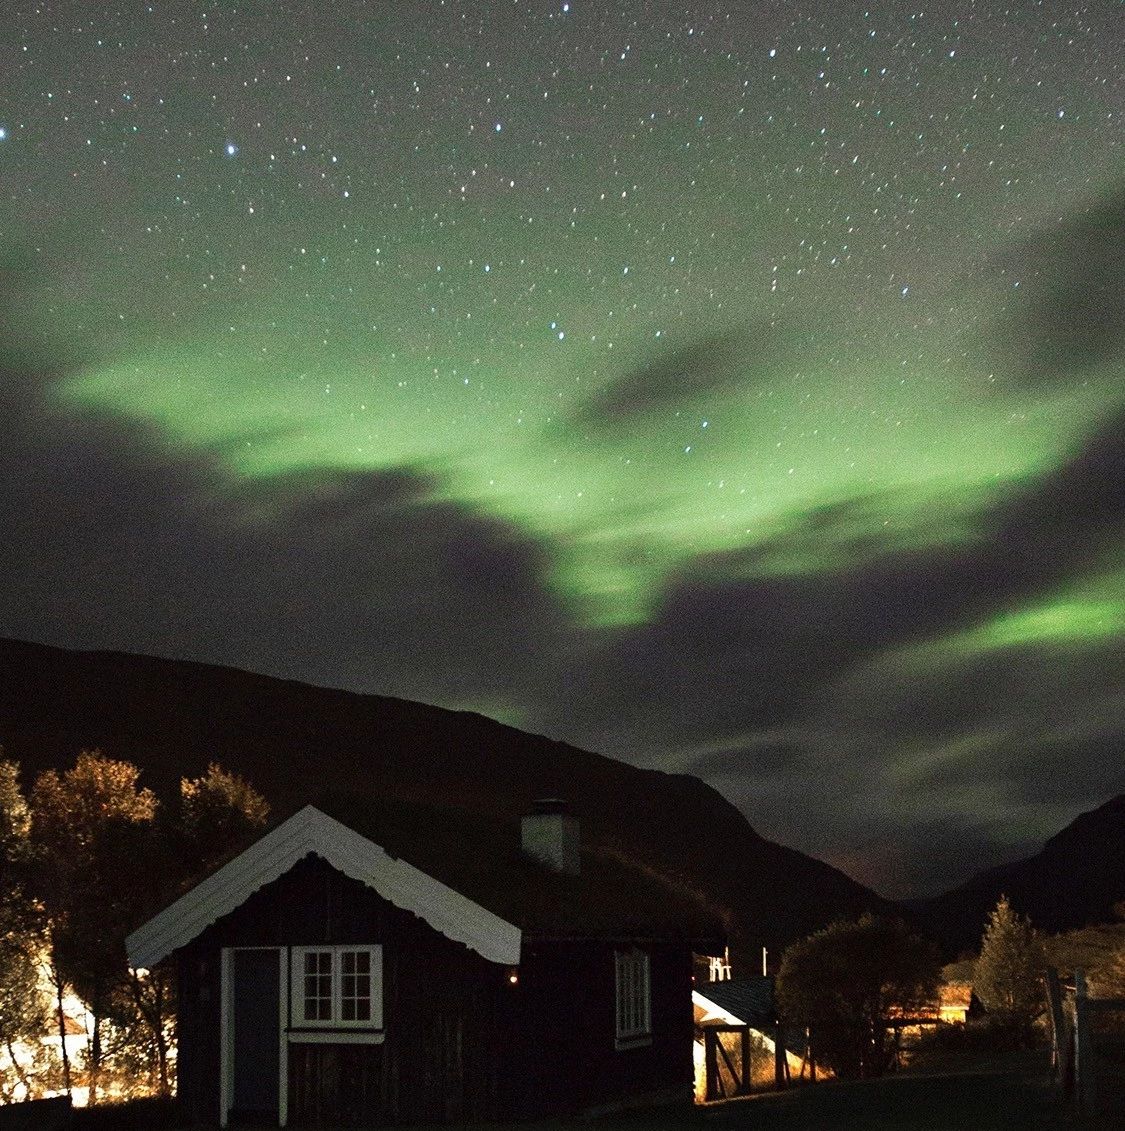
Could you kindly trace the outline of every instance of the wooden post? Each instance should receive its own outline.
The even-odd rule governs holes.
[[[706,1099],[712,1101],[721,1098],[721,1094],[717,1056],[717,1033],[711,1028],[704,1028],[705,1049]]]
[[[786,1059],[781,1021],[775,1019],[774,1026],[774,1034],[775,1086],[779,1089],[784,1089],[786,1085],[785,1071]]]
[[[1061,989],[1057,969],[1048,965],[1045,975],[1045,984],[1052,1035],[1052,1067],[1058,1083],[1065,1091],[1069,1086],[1071,1041],[1063,1011]]]
[[[1085,1114],[1093,1114],[1096,1109],[1096,1083],[1089,1028],[1088,993],[1084,971],[1080,968],[1075,970],[1075,1032],[1074,1065],[1075,1094],[1079,1111]]]

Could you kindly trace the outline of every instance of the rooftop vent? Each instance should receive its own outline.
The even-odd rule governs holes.
[[[531,812],[522,818],[521,827],[522,850],[526,856],[537,861],[553,871],[576,876],[580,874],[580,841],[578,820],[567,812],[566,801],[555,798],[534,800]]]

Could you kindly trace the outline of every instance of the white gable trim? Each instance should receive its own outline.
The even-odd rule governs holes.
[[[148,968],[201,934],[203,930],[244,903],[254,892],[284,874],[309,852],[321,857],[338,870],[368,886],[397,907],[412,912],[447,937],[468,947],[488,960],[505,965],[519,964],[521,930],[406,862],[390,856],[384,849],[310,804],[242,852],[127,937],[126,946],[130,966]]]

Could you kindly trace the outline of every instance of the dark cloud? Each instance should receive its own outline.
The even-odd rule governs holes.
[[[684,347],[664,352],[634,369],[582,403],[570,423],[578,427],[613,429],[625,427],[638,418],[654,413],[678,409],[697,400],[744,392],[772,373],[789,348],[782,331],[767,324],[734,329],[702,338]]]
[[[1121,722],[1125,706],[1120,692],[1115,703],[1116,719],[1099,721],[1095,733],[1079,736],[1044,729],[1034,736],[1014,773],[1004,774],[1004,781],[1014,802],[1029,805],[1048,805],[1074,813],[1088,807],[1091,798],[1107,799],[1122,792],[1125,782],[1122,753],[1125,749],[1125,722]],[[1125,656],[1118,650],[1113,671],[1125,670]],[[1087,689],[1077,697],[1079,704],[1086,704],[1091,696]],[[991,770],[987,761],[983,767],[986,774]]]
[[[1120,354],[1125,344],[1125,187],[1109,198],[1064,218],[1056,227],[1042,230],[1002,261],[997,285],[1005,294],[1003,313],[996,328],[997,356],[1002,366],[1007,358],[1015,358],[1015,376],[1030,384],[1079,379]]]
[[[659,729],[671,725],[678,739],[700,733],[714,739],[788,721],[806,708],[837,675],[880,654],[966,629],[1029,600],[1044,599],[1059,586],[1104,568],[1105,556],[1125,545],[1125,410],[1118,410],[1103,422],[1072,457],[1051,473],[979,514],[979,537],[970,543],[936,544],[867,555],[853,554],[837,569],[774,576],[768,568],[796,537],[810,544],[827,530],[848,526],[855,501],[813,511],[806,529],[779,534],[780,550],[774,544],[698,559],[672,581],[651,623],[612,637],[591,670],[598,674],[574,698],[597,702],[599,688],[610,687],[596,725],[612,725],[627,701],[646,703],[663,687],[677,701],[667,720],[657,715]],[[641,726],[648,736],[655,718],[645,707]]]
[[[592,729],[616,734],[624,745],[715,741],[789,721],[808,709],[837,674],[883,651],[935,636],[984,615],[1020,584],[1024,570],[1001,548],[987,548],[969,556],[944,548],[922,549],[879,557],[832,572],[763,577],[756,574],[757,559],[772,557],[769,547],[697,561],[670,586],[651,623],[612,637],[566,698],[561,715],[587,718]]]
[[[879,835],[827,854],[834,864],[855,877],[896,897],[936,895],[948,890],[952,882],[1011,861],[1032,855],[1042,847],[1042,840],[1004,837],[986,825],[965,816],[945,816],[934,820],[918,820],[882,829]]]
[[[788,774],[803,766],[808,752],[798,742],[784,737],[772,737],[768,734],[751,736],[745,743],[708,750],[691,759],[691,772],[702,777],[731,775],[733,768],[743,777],[751,778],[781,773]]]
[[[977,539],[894,544],[871,537],[871,517],[884,500],[862,497],[815,509],[757,548],[697,558],[672,578],[648,624],[580,632],[544,583],[550,566],[538,544],[504,523],[441,499],[443,482],[426,468],[404,467],[373,473],[301,473],[254,484],[229,474],[221,456],[186,455],[146,428],[85,409],[79,417],[57,407],[49,392],[63,373],[49,363],[9,355],[0,366],[0,559],[0,633],[74,646],[110,647],[221,662],[293,678],[519,714],[523,724],[618,755],[699,773],[717,784],[763,832],[824,856],[889,893],[938,887],[1015,853],[1001,826],[1011,811],[1045,813],[1057,824],[1125,787],[1119,754],[1123,741],[1119,644],[956,650],[947,642],[1101,569],[1125,543],[1125,411],[1112,412],[1059,468],[972,515]],[[696,384],[676,381],[687,355],[644,381],[637,375],[599,403],[603,420],[671,405],[682,395],[725,388],[717,368]],[[830,569],[785,574],[776,565],[812,545],[840,547]]]
[[[146,428],[88,411],[73,416],[52,406],[49,391],[56,374],[9,354],[0,373],[0,571],[0,633],[72,646],[109,647],[220,662],[307,680],[452,703],[517,707],[541,691],[538,682],[564,648],[569,628],[543,581],[548,565],[537,546],[503,523],[439,499],[441,483],[420,469],[295,475],[268,483],[241,483],[215,458],[182,455]]]
[[[1055,473],[1044,478],[1033,490],[1020,496],[997,515],[997,538],[1005,543],[1019,543],[1022,553],[1033,555],[1041,569],[1068,570],[1081,564],[1082,557],[1120,543],[1125,529],[1125,403],[1110,410],[1082,445]]]
[[[1121,671],[1125,663],[1119,640],[1075,636],[1013,643],[988,635],[991,623],[1100,574],[1125,548],[1125,412],[1109,415],[1060,467],[978,511],[976,539],[870,553],[848,552],[836,568],[784,575],[765,569],[786,556],[791,544],[850,531],[860,500],[820,509],[761,547],[695,561],[672,580],[651,623],[606,635],[557,700],[552,723],[618,754],[664,750],[665,764],[709,777],[768,832],[771,815],[783,810],[807,838],[802,846],[853,864],[887,893],[956,882],[964,877],[962,843],[976,844],[970,863],[1001,860],[1010,836],[1001,829],[1014,811],[1060,822],[1124,789]]]

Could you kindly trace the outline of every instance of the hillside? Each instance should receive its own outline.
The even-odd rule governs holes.
[[[930,931],[953,951],[978,944],[987,916],[1001,894],[1007,894],[1013,906],[1043,931],[1053,933],[1113,919],[1113,905],[1125,899],[1125,793],[1080,816],[1046,843],[1041,851],[1034,856],[979,873],[961,886],[933,899],[916,901],[910,905]]]
[[[7,756],[20,762],[27,785],[41,769],[68,766],[81,748],[93,748],[140,765],[144,782],[165,798],[174,795],[180,776],[197,776],[212,759],[246,776],[280,813],[333,790],[364,792],[513,822],[537,796],[564,796],[581,819],[583,839],[643,861],[701,894],[729,917],[733,946],[749,956],[762,944],[773,950],[842,914],[891,908],[878,896],[826,864],[760,837],[730,803],[697,778],[648,770],[511,728],[479,715],[390,698],[326,689],[216,666],[108,652],[75,652],[0,638],[0,741]]]

